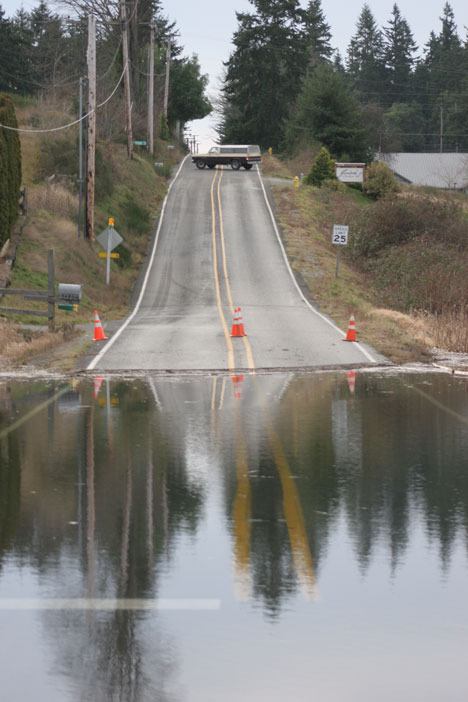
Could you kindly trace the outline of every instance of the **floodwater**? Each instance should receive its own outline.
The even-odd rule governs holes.
[[[0,698],[7,701],[64,702],[72,701],[233,702],[368,702],[466,702],[468,695],[467,655],[468,651],[468,380],[436,375],[338,374],[213,377],[0,381]]]

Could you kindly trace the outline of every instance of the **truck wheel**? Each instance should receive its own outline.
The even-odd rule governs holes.
[[[253,164],[251,164],[245,163],[244,166],[245,170],[251,170],[253,166]]]
[[[240,160],[236,159],[233,159],[231,162],[231,168],[236,171],[240,169],[241,165],[241,164]]]
[[[206,165],[206,163],[202,160],[197,160],[196,163],[197,168],[200,169],[204,169]]]

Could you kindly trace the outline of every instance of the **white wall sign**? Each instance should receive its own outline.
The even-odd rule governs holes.
[[[339,181],[346,183],[364,183],[364,167],[358,166],[342,166],[336,165],[336,176]]]
[[[348,244],[349,226],[345,225],[334,225],[333,227],[332,244],[343,246]]]

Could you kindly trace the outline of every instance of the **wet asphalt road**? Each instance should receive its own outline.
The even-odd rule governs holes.
[[[184,370],[287,369],[354,364],[359,365],[384,361],[375,352],[360,345],[344,343],[340,332],[332,323],[310,307],[302,296],[290,272],[269,207],[260,175],[256,170],[235,172],[228,168],[199,171],[187,158],[170,191],[153,257],[138,305],[126,327],[105,345],[89,366],[89,370]],[[242,308],[247,338],[231,339],[232,309],[238,306]]]

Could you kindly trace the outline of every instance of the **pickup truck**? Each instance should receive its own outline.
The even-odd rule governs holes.
[[[221,145],[212,147],[207,154],[197,154],[192,157],[193,163],[200,169],[207,167],[212,169],[217,165],[230,165],[233,170],[238,170],[242,167],[249,171],[254,164],[261,161],[261,154],[259,146],[255,145]]]

